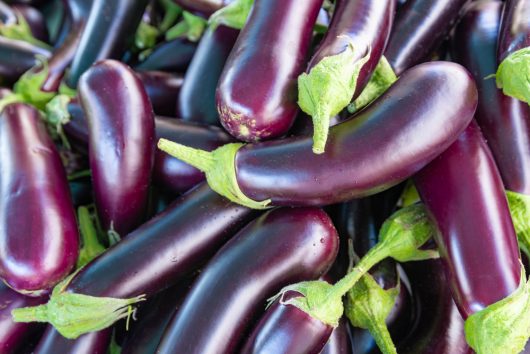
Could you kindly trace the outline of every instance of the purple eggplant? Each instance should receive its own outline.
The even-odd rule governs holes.
[[[136,29],[140,22],[144,11],[147,5],[147,0],[94,0],[91,10],[81,37],[67,77],[66,83],[71,87],[77,87],[77,83],[81,76],[91,65],[100,60],[107,59],[120,59],[133,40]]]
[[[15,308],[30,306],[35,306],[46,302],[46,297],[30,297],[19,294],[8,287],[4,284],[0,283],[0,352],[4,354],[16,353],[23,346],[26,341],[32,337],[37,337],[43,328],[41,324],[15,323],[11,317],[11,310]]]
[[[285,134],[293,123],[298,110],[296,102],[296,78],[303,72],[311,41],[313,29],[323,0],[307,0],[303,1],[285,0],[256,0],[253,6],[245,26],[241,32],[227,61],[220,79],[216,97],[217,107],[222,125],[235,137],[244,141],[256,141],[278,137]]]
[[[475,111],[477,100],[476,88],[469,73],[458,64],[443,62],[432,62],[419,65],[405,73],[385,94],[354,118],[331,128],[326,152],[319,155],[312,153],[312,139],[301,137],[252,145],[228,144],[210,154],[163,140],[158,143],[159,148],[204,170],[213,188],[232,200],[254,208],[262,208],[271,205],[324,205],[366,196],[377,193],[399,183],[418,171],[448,147],[468,125]]]
[[[25,72],[38,64],[37,56],[41,56],[45,58],[49,58],[51,54],[49,50],[22,41],[10,39],[0,36],[0,83],[10,84],[17,80]]]
[[[75,340],[67,339],[65,338],[50,325],[49,325],[34,351],[32,352],[35,354],[48,354],[52,353],[71,354],[106,354],[111,338],[111,331],[108,330],[104,331],[89,333],[82,336]]]
[[[415,176],[414,181],[419,193],[439,231],[435,239],[444,262],[446,276],[452,289],[453,297],[464,319],[513,293],[518,288],[521,277],[521,268],[517,241],[501,178],[489,149],[476,123],[474,121],[451,147],[434,160]]]
[[[154,117],[151,105],[142,83],[132,70],[122,63],[110,59],[96,64],[83,75],[79,84],[79,97],[88,121],[90,144],[90,161],[96,206],[103,230],[114,230],[121,235],[126,235],[142,223],[145,216],[152,168],[154,161]]]
[[[322,210],[312,208],[276,209],[265,214],[250,224],[223,247],[202,271],[183,304],[171,321],[156,352],[163,354],[168,353],[234,353],[249,327],[264,309],[266,300],[283,286],[293,281],[315,279],[327,271],[333,262],[338,250],[338,239],[335,228],[329,218]]]
[[[185,38],[177,38],[172,40],[164,42],[154,47],[150,55],[141,62],[134,65],[134,69],[138,71],[159,71],[180,72],[184,72],[190,63],[193,57],[197,47],[197,43],[191,42]]]
[[[333,330],[328,341],[322,350],[321,354],[354,354],[352,351],[352,346],[349,334],[348,326],[346,321],[343,317],[340,322],[338,327]]]
[[[0,208],[0,278],[13,289],[27,295],[38,296],[47,292],[70,272],[75,264],[78,255],[79,239],[74,209],[72,205],[66,175],[59,155],[41,120],[39,112],[31,106],[16,103],[6,106],[0,115],[0,149],[1,153],[0,186],[1,203]]]
[[[144,85],[154,111],[156,115],[175,116],[175,103],[177,100],[183,86],[183,79],[181,75],[176,75],[164,72],[156,71],[145,71],[137,73]]]
[[[30,28],[32,35],[37,39],[43,42],[48,42],[49,38],[44,18],[40,11],[33,7],[28,5],[22,4],[17,4],[12,6],[16,13],[20,14],[28,24]]]
[[[200,13],[206,16],[208,16],[212,14],[216,11],[229,4],[232,0],[174,0],[175,3],[187,10],[193,12]]]
[[[429,60],[432,53],[441,43],[450,30],[452,26],[458,18],[459,13],[464,4],[470,0],[407,0],[398,13],[394,22],[394,26],[385,52],[385,56],[398,76],[402,74],[407,69],[419,63]]]
[[[219,125],[219,115],[217,111],[215,99],[215,94],[218,82],[224,67],[225,63],[240,31],[221,25],[214,29],[208,29],[203,35],[187,71],[183,85],[178,98],[177,109],[177,116],[184,120],[210,124],[211,125]]]
[[[315,153],[322,153],[326,143],[330,118],[336,115],[361,93],[379,62],[386,46],[391,31],[395,8],[395,0],[381,0],[377,1],[365,0],[338,0],[335,5],[334,14],[325,36],[309,64],[305,74],[301,75],[298,80],[298,94],[299,104],[303,111],[312,116],[314,128],[314,144],[313,149]]]

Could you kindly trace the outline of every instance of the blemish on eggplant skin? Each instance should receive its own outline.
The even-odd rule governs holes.
[[[250,131],[248,127],[245,125],[240,125],[239,130],[239,132],[240,136],[244,137],[248,137],[250,135]]]

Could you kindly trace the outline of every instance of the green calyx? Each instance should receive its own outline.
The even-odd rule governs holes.
[[[386,325],[386,319],[394,307],[396,299],[399,294],[399,285],[393,288],[384,291],[369,273],[363,276],[347,294],[345,304],[345,314],[354,327],[366,329],[372,334],[379,348],[383,354],[397,354],[396,349]]]
[[[49,126],[53,129],[52,135],[60,137],[64,147],[70,150],[70,145],[66,136],[63,129],[63,125],[67,124],[70,120],[70,115],[68,111],[68,105],[71,99],[68,95],[59,94],[46,104],[45,108],[45,112],[44,119]]]
[[[353,113],[363,108],[379,97],[398,79],[391,66],[388,62],[386,58],[382,56],[375,69],[369,81],[361,93],[352,103],[348,105],[348,112]]]
[[[160,33],[157,28],[143,21],[139,25],[136,32],[135,37],[135,46],[140,50],[144,50],[152,48],[156,45],[156,40]]]
[[[173,0],[161,0],[160,2],[163,8],[164,12],[163,18],[159,25],[159,29],[160,33],[165,33],[176,21],[183,11],[181,7],[176,4]]]
[[[235,29],[241,30],[244,26],[246,22],[251,10],[255,0],[234,0],[228,5],[220,9],[210,16],[208,23],[211,29],[214,30],[220,25],[223,25]]]
[[[47,49],[51,49],[51,46],[35,38],[32,33],[29,25],[23,16],[17,11],[16,15],[17,19],[16,23],[8,24],[4,24],[0,23],[0,35],[7,38],[23,41],[39,47]]]
[[[528,256],[530,257],[530,196],[511,191],[506,191],[507,198],[512,219],[517,236],[520,249]]]
[[[513,354],[520,353],[524,348],[530,336],[530,286],[526,279],[524,267],[522,267],[520,287],[509,296],[468,317],[465,323],[465,333],[467,342],[474,351],[478,354]]]
[[[76,267],[81,268],[99,255],[105,251],[105,247],[99,242],[97,230],[93,222],[88,208],[82,206],[78,208],[78,220],[82,243]]]
[[[201,17],[185,11],[181,14],[183,15],[183,20],[172,27],[166,32],[165,37],[166,40],[172,40],[178,38],[184,37],[193,42],[197,42],[201,37],[207,25],[207,21]]]
[[[303,111],[312,117],[314,127],[313,142],[313,153],[320,154],[324,152],[328,134],[330,118],[338,113],[349,104],[355,91],[360,70],[370,58],[370,51],[363,58],[356,60],[357,55],[351,42],[342,53],[332,56],[326,57],[313,67],[310,72],[301,74],[298,78],[298,104]]]
[[[405,187],[399,199],[398,204],[398,205],[402,207],[406,207],[412,205],[421,201],[419,194],[412,180],[410,178],[406,183]]]
[[[58,332],[66,338],[71,339],[76,339],[81,335],[90,332],[98,331],[107,328],[117,321],[123,318],[129,318],[132,314],[132,305],[145,300],[145,296],[143,295],[127,299],[121,299],[105,297],[95,297],[86,295],[70,293],[65,291],[68,284],[76,273],[74,273],[64,280],[55,287],[48,303],[34,307],[20,308],[12,310],[12,317],[14,322],[47,322],[53,325]]]
[[[270,198],[263,201],[255,201],[245,196],[238,186],[235,167],[235,159],[237,151],[245,144],[237,143],[227,144],[218,148],[211,152],[192,148],[164,139],[160,139],[158,143],[158,148],[163,151],[191,165],[205,173],[208,184],[215,192],[238,204],[254,209],[266,209],[271,202]]]
[[[496,75],[496,83],[498,88],[503,90],[504,94],[525,102],[530,105],[530,47],[525,47],[511,54],[502,61],[498,68]]]

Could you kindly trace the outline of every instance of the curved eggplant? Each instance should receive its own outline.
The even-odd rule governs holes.
[[[180,72],[184,72],[187,68],[191,61],[197,48],[197,44],[189,41],[185,38],[177,38],[157,45],[148,57],[133,66],[136,71],[157,71]]]
[[[154,117],[151,105],[142,83],[132,70],[122,63],[111,60],[106,60],[96,64],[83,75],[79,84],[79,97],[88,121],[89,131],[90,166],[92,174],[96,207],[104,230],[114,229],[119,235],[126,235],[140,224],[146,215],[149,187],[154,159]]]
[[[303,72],[311,41],[313,29],[323,0],[307,0],[303,1],[285,0],[256,0],[246,23],[237,40],[221,75],[216,95],[217,108],[222,124],[232,136],[244,141],[257,141],[277,137],[286,133],[293,123],[298,110],[296,102],[296,79]]]
[[[175,105],[183,87],[183,77],[181,76],[159,71],[145,71],[137,73],[144,85],[148,96],[152,105],[155,115],[175,116]]]
[[[338,237],[330,219],[322,210],[311,208],[300,208],[296,209],[276,209],[268,212],[250,224],[223,247],[202,271],[182,306],[170,323],[158,348],[160,354],[171,353],[235,353],[249,326],[264,309],[265,301],[283,286],[293,281],[315,279],[327,271],[333,262],[338,250]]]
[[[34,351],[32,352],[35,354],[48,354],[52,353],[71,354],[106,354],[111,338],[111,331],[107,330],[98,332],[89,333],[82,336],[75,340],[67,339],[65,338],[50,325],[49,325]]]
[[[46,26],[44,18],[40,11],[33,7],[28,5],[22,4],[16,4],[11,7],[22,16],[28,24],[30,28],[32,35],[39,40],[46,43],[49,41],[48,30]]]
[[[0,115],[0,149],[1,153],[0,186],[0,242],[0,277],[14,290],[28,295],[37,296],[47,292],[56,284],[69,274],[76,262],[79,250],[79,235],[65,172],[59,155],[41,120],[39,112],[32,106],[16,103],[6,106]]]
[[[530,2],[526,0],[506,0],[499,33],[497,58],[499,62],[506,58],[510,54],[518,50],[526,47],[530,47]]]
[[[48,58],[52,55],[49,50],[22,41],[10,39],[0,36],[0,82],[10,84],[18,80],[21,75],[33,67],[38,64],[37,55]]]
[[[187,10],[193,12],[202,14],[207,17],[228,4],[234,0],[174,0],[175,3]]]

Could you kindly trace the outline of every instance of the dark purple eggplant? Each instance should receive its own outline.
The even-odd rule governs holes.
[[[83,75],[79,84],[79,97],[88,121],[89,131],[90,165],[97,211],[104,230],[114,230],[121,235],[126,235],[142,223],[146,214],[149,187],[154,159],[154,116],[150,102],[142,83],[132,70],[122,63],[112,60],[106,60],[96,64]]]
[[[502,181],[490,151],[476,123],[474,121],[457,140],[453,145],[416,175],[414,181],[419,193],[439,231],[435,239],[444,262],[446,276],[451,287],[454,299],[463,317],[465,318],[510,295],[518,288],[521,277],[521,266],[516,236],[504,192]]]
[[[175,3],[187,10],[193,12],[202,14],[207,17],[228,4],[234,0],[174,0]]]
[[[252,211],[232,203],[216,194],[203,184],[177,199],[168,209],[139,228],[80,270],[68,283],[64,292],[57,292],[52,299],[68,298],[68,294],[83,294],[91,296],[95,301],[102,297],[109,297],[122,300],[116,310],[131,302],[125,298],[138,297],[143,294],[148,298],[160,291],[178,282],[197,269],[225,242],[248,221],[253,217]],[[105,311],[99,314],[96,307],[91,314],[81,304],[62,311],[58,318],[72,317],[75,325],[76,314],[83,317],[84,321],[78,324],[84,328],[60,328],[63,335],[74,337],[89,331],[94,331],[93,323],[99,323],[100,315],[109,316],[110,324],[123,316],[122,312]],[[36,312],[33,308],[18,310],[20,315],[30,315]],[[42,309],[44,318],[37,319],[44,322],[50,320],[46,315],[46,304]],[[60,339],[53,330],[49,335]],[[106,299],[100,299],[104,304]],[[49,340],[46,335],[43,340]]]
[[[47,43],[49,40],[48,31],[43,16],[40,11],[33,7],[28,5],[21,4],[17,4],[13,6],[14,11],[21,15],[30,27],[32,35],[37,39],[43,42]]]
[[[36,354],[49,354],[53,353],[70,354],[106,354],[111,338],[111,331],[107,330],[98,332],[89,333],[82,336],[75,340],[67,339],[60,334],[50,325],[48,325],[44,334],[33,353]]]
[[[244,141],[256,141],[278,137],[285,134],[293,123],[298,110],[296,102],[296,78],[303,72],[311,41],[313,29],[323,0],[306,0],[301,2],[292,0],[256,0],[253,6],[245,26],[241,32],[227,61],[220,79],[216,95],[216,103],[222,125],[235,137]]]
[[[22,41],[5,38],[0,36],[0,83],[10,84],[18,80],[21,75],[39,63],[36,56],[41,56],[48,59],[51,55],[49,50]]]
[[[183,80],[182,76],[159,71],[145,71],[137,73],[144,85],[155,114],[169,116],[175,116],[175,104],[180,94],[183,84]]]
[[[184,72],[190,63],[194,55],[197,45],[196,43],[192,42],[185,38],[177,38],[172,40],[164,42],[154,47],[149,56],[139,63],[134,65],[134,69],[138,71],[159,71],[180,72]]]
[[[299,208],[297,209],[276,209],[268,212],[242,230],[218,252],[202,271],[183,304],[168,326],[157,350],[158,353],[198,353],[202,354],[215,353],[231,353],[235,352],[249,327],[264,309],[266,300],[283,286],[294,281],[316,279],[328,270],[334,260],[338,250],[338,239],[335,228],[327,215],[321,210],[313,208]]]
[[[338,0],[335,5],[334,14],[325,36],[309,64],[305,74],[301,75],[298,79],[298,101],[302,110],[313,117],[314,135],[314,144],[313,149],[315,153],[323,153],[325,146],[331,117],[336,115],[361,93],[379,62],[386,46],[391,31],[395,8],[395,0]]]
[[[215,94],[218,82],[224,67],[225,63],[240,31],[221,25],[214,29],[208,28],[201,39],[186,74],[184,82],[178,98],[177,109],[177,116],[185,120],[216,125],[220,125],[215,99]]]
[[[397,14],[389,41],[384,55],[387,59],[398,76],[400,76],[404,71],[413,66],[424,61],[428,61],[432,53],[438,47],[449,32],[452,26],[458,18],[459,13],[464,4],[470,0],[408,0]]]
[[[19,349],[24,346],[24,343],[32,337],[37,337],[43,328],[41,324],[27,323],[15,323],[11,317],[11,310],[15,308],[30,306],[35,306],[46,302],[47,297],[30,297],[22,295],[14,291],[1,282],[0,285],[0,352],[3,354],[17,353]]]
[[[349,334],[348,326],[346,321],[343,317],[340,322],[338,327],[333,330],[328,341],[322,350],[321,354],[354,354],[352,351],[352,346]]]
[[[79,235],[65,172],[59,155],[41,120],[39,112],[34,108],[24,104],[17,103],[6,106],[0,115],[0,149],[1,153],[0,186],[0,267],[0,278],[14,290],[27,295],[38,296],[49,291],[56,284],[69,274],[75,264],[78,255]]]
[[[98,61],[105,59],[120,59],[134,38],[136,28],[140,22],[148,0],[94,0],[91,10],[81,37],[67,77],[66,83],[73,88],[77,87],[77,83],[83,73],[93,64]]]
[[[210,154],[163,140],[158,143],[159,148],[203,170],[214,189],[234,201],[255,208],[262,208],[271,205],[324,205],[366,196],[377,193],[399,183],[418,171],[448,147],[468,125],[475,111],[477,100],[476,88],[469,73],[461,65],[445,62],[432,62],[419,65],[405,73],[385,94],[354,118],[331,128],[326,153],[318,155],[312,153],[312,138],[293,138],[252,145],[231,144],[223,146]]]

